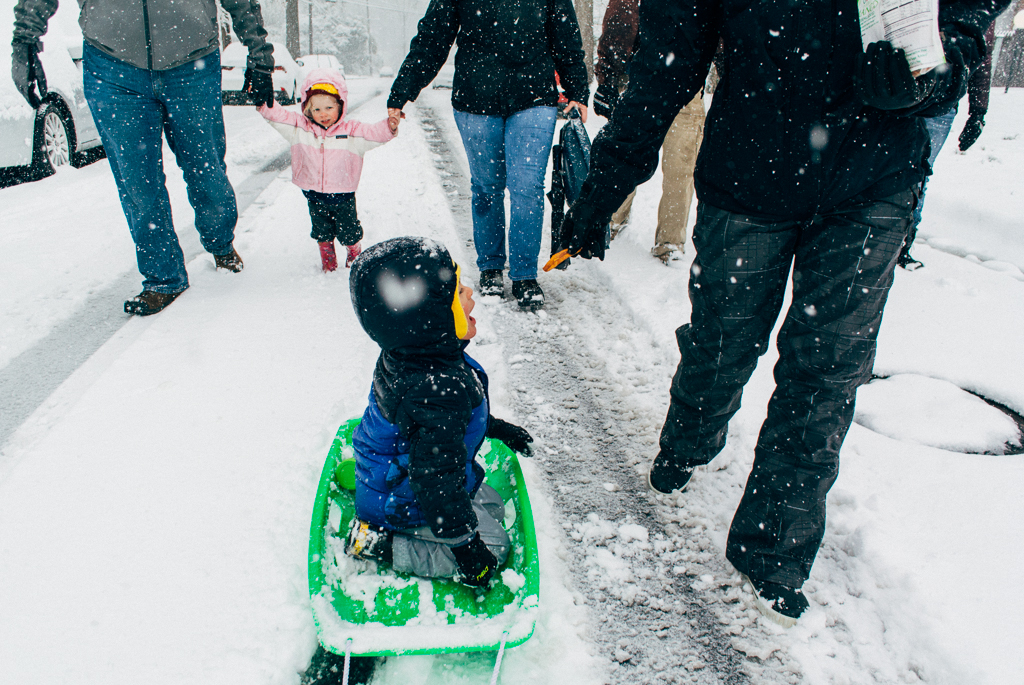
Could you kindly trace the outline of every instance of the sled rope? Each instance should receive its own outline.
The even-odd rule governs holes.
[[[353,638],[349,637],[346,641],[346,645],[343,669],[342,685],[348,685],[350,671],[351,649]]]
[[[504,652],[508,635],[508,631],[507,630],[502,633],[502,637],[495,664],[490,683],[490,685],[496,685],[498,678]]]

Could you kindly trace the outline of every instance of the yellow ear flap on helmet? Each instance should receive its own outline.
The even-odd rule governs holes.
[[[452,307],[455,329],[457,338],[461,339],[468,333],[468,320],[462,306],[459,293],[461,282],[461,269],[456,263],[456,267],[455,280],[456,278],[455,290]]]

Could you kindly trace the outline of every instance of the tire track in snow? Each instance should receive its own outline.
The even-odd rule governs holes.
[[[749,673],[758,673],[758,682],[784,681],[773,672],[766,672],[734,648],[734,633],[723,625],[733,621],[710,609],[705,591],[718,588],[701,586],[710,569],[694,561],[693,547],[666,529],[665,512],[648,492],[643,474],[656,448],[660,417],[653,421],[622,387],[619,371],[591,352],[575,333],[599,333],[611,341],[624,329],[632,344],[652,345],[630,322],[630,312],[607,286],[583,275],[544,284],[548,297],[547,309],[537,314],[521,314],[513,301],[498,306],[496,326],[506,356],[513,403],[540,446],[536,459],[547,474],[549,489],[569,538],[567,563],[577,589],[592,615],[591,639],[610,661],[609,683],[749,683]],[[460,235],[471,248],[470,184],[456,162],[442,121],[431,108],[419,105],[420,120]],[[650,387],[643,371],[626,369],[627,383],[641,392],[667,394],[667,388]],[[738,602],[738,587],[717,595],[718,601]]]

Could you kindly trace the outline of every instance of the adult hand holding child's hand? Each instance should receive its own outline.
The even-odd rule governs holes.
[[[388,124],[392,134],[397,134],[399,126],[400,120],[405,118],[405,114],[401,109],[393,108],[388,108]]]

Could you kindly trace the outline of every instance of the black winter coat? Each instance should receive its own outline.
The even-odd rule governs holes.
[[[557,69],[568,98],[586,104],[589,96],[588,79],[577,18],[570,0],[432,0],[419,26],[409,52],[393,84],[387,107],[401,109],[406,102],[415,100],[420,92],[436,75],[447,58],[453,42],[458,41],[452,99],[453,108],[467,113],[506,117],[531,107],[556,105],[558,97],[554,76]]]
[[[583,200],[609,215],[635,186],[649,178],[657,167],[659,147],[674,117],[703,84],[719,39],[724,42],[724,72],[714,94],[695,171],[697,198],[721,209],[773,219],[807,219],[853,198],[868,200],[890,196],[920,182],[927,173],[928,137],[921,117],[946,112],[965,92],[969,71],[981,64],[985,52],[984,33],[1007,0],[941,0],[940,21],[949,68],[940,75],[930,96],[911,110],[885,111],[865,106],[856,91],[855,70],[862,48],[856,0],[802,2],[795,0],[642,0],[637,48],[629,67],[629,87],[593,146],[590,176],[583,190]]]
[[[417,501],[435,535],[448,539],[466,536],[476,529],[477,521],[466,486],[467,449],[464,441],[472,412],[485,400],[485,388],[462,354],[467,343],[457,338],[452,308],[457,286],[456,265],[444,247],[423,238],[395,238],[372,246],[353,264],[350,280],[351,301],[362,326],[382,350],[373,375],[373,392],[384,419],[400,428],[402,436],[410,441],[408,477]]]

